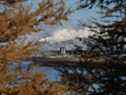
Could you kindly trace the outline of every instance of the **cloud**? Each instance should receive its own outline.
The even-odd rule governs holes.
[[[52,36],[46,37],[47,38],[42,38],[38,41],[43,42],[50,42],[52,43],[55,42],[53,43],[57,42],[61,42],[74,39],[78,37],[84,38],[88,38],[90,36],[94,34],[94,33],[90,31],[90,29],[86,27],[86,28],[78,30],[70,28],[66,29],[61,29],[53,33]]]

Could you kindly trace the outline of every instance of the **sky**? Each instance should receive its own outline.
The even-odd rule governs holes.
[[[57,42],[59,43],[65,41],[74,39],[80,36],[86,38],[90,35],[92,35],[91,31],[88,29],[80,27],[80,22],[82,23],[91,25],[92,24],[91,20],[92,22],[92,17],[96,19],[98,19],[102,16],[96,12],[100,10],[99,9],[95,7],[91,9],[86,8],[81,10],[76,11],[73,13],[69,15],[69,17],[68,21],[62,21],[62,25],[58,24],[58,25],[51,26],[43,25],[38,26],[43,30],[36,34],[37,35],[27,37],[27,40],[31,41],[35,40],[33,41],[37,40],[42,41],[40,42],[46,41],[50,44],[57,43]],[[71,8],[71,10],[74,10],[76,8],[78,0],[65,0],[67,1],[66,6],[67,9]],[[29,0],[27,2],[32,6],[33,12],[37,7],[38,9],[38,3],[42,0]],[[46,43],[46,48],[50,47],[50,45],[49,46]]]
[[[100,11],[98,8],[95,7],[91,9],[86,8],[75,12],[69,16],[69,21],[68,19],[67,23],[65,23],[64,27],[68,26],[77,27],[77,26],[79,23],[79,21],[89,24],[91,24],[92,17],[97,19],[101,17],[101,15],[95,12]],[[66,8],[73,10],[77,7],[77,4],[79,0],[66,0]],[[28,0],[27,2],[32,5],[32,9],[35,10],[37,8],[39,7],[37,6],[40,1],[41,3],[41,0]]]
[[[69,20],[62,25],[62,27],[67,27],[65,28],[70,27],[78,28],[80,25],[79,26],[80,21],[83,23],[91,24],[92,17],[97,19],[100,18],[101,15],[95,12],[99,11],[98,8],[94,8],[90,9],[85,8],[85,9],[77,11],[70,15],[69,16]],[[78,0],[65,0],[67,1],[66,6],[66,8],[71,8],[71,10],[74,10],[76,8],[77,4],[76,4]],[[33,10],[36,8],[37,8],[38,1],[39,2],[42,0],[28,0],[29,3],[32,4]]]

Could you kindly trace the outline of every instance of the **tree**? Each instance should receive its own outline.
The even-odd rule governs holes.
[[[18,55],[23,57],[26,53],[27,56],[27,54],[25,50],[29,49],[29,46],[34,46],[30,43],[27,44],[29,45],[21,46],[16,45],[19,43],[16,40],[19,36],[27,34],[32,32],[36,32],[40,30],[37,27],[38,24],[42,22],[50,25],[53,24],[55,24],[62,19],[66,19],[67,18],[64,14],[65,9],[64,8],[64,4],[63,0],[60,0],[60,2],[55,4],[52,3],[55,2],[51,0],[45,1],[43,1],[43,2],[39,4],[39,7],[34,13],[31,9],[27,4],[21,3],[24,1],[20,0],[11,0],[16,4],[9,5],[7,4],[11,1],[9,0],[0,0],[2,1],[0,2],[4,2],[6,9],[3,13],[0,13],[0,26],[2,27],[0,30],[0,42],[1,46],[0,50],[2,53],[1,52],[1,57],[4,56],[3,58],[7,60],[8,61],[9,59],[13,59],[13,57],[17,57],[17,59],[20,58]],[[22,54],[19,55],[20,51],[23,51],[24,55]],[[20,1],[23,1],[18,4],[16,3]],[[39,15],[39,20],[38,18]],[[2,4],[4,3],[0,3]],[[55,11],[54,9],[55,7]],[[1,60],[3,60],[2,58]],[[15,58],[14,59],[15,61]]]
[[[40,30],[37,26],[44,23],[44,24],[53,25],[57,24],[57,23],[62,20],[66,20],[68,19],[67,15],[74,11],[68,9],[67,11],[65,8],[65,0],[42,0],[41,4],[39,2],[39,7],[34,11],[32,11],[32,8],[25,3],[24,2],[28,0],[0,0],[0,4],[4,6],[4,10],[0,13],[0,62],[0,85],[2,89],[0,89],[0,94],[7,93],[5,94],[11,95],[9,94],[14,95],[14,93],[12,94],[10,88],[8,91],[8,85],[10,81],[10,80],[14,80],[18,77],[16,75],[12,76],[11,72],[8,71],[8,64],[19,61],[24,58],[32,56],[33,52],[36,51],[37,47],[32,43],[22,44],[17,41],[17,38],[21,36],[35,32],[37,32]],[[103,23],[96,22],[95,24],[100,28],[100,33],[96,31],[95,30],[97,38],[91,38],[93,39],[97,42],[97,46],[100,44],[106,48],[104,53],[106,53],[109,47],[111,52],[118,53],[114,51],[114,49],[116,45],[116,50],[117,52],[118,47],[121,51],[119,52],[121,53],[126,50],[125,49],[124,44],[125,46],[125,28],[126,24],[125,19],[125,14],[126,10],[125,5],[126,1],[124,0],[78,0],[78,5],[76,9],[74,10],[78,10],[82,9],[87,8],[91,9],[92,8],[96,5],[101,8],[103,14],[105,14],[103,18],[101,19],[108,23],[104,26]],[[88,77],[83,77],[84,79],[87,78],[86,80],[90,81],[90,78],[92,83],[94,83],[94,80],[98,79],[103,77],[100,81],[100,82],[105,84],[103,89],[101,90],[107,91],[102,93],[103,94],[115,93],[116,91],[121,90],[117,93],[125,93],[121,88],[125,89],[124,85],[122,86],[123,81],[119,79],[120,75],[120,73],[125,73],[125,71],[119,70],[119,72],[114,67],[105,69],[107,65],[102,68],[98,68],[94,70],[92,68],[86,67],[86,68],[91,75],[87,76]],[[35,94],[37,93],[42,94],[40,90],[44,87],[42,86],[41,88],[41,83],[42,81],[40,76],[35,76],[32,81],[30,78],[31,82],[22,86],[19,86],[19,89],[15,91],[16,95],[26,94],[27,95],[27,93]],[[44,95],[47,93],[50,95],[55,95],[58,93],[54,93],[59,91],[63,92],[65,88],[61,85],[62,86],[57,85],[51,86],[49,84],[49,89],[44,90]],[[67,80],[72,78],[73,81],[79,79],[79,83],[84,82],[82,78],[79,74],[78,76],[78,69],[76,69],[77,74],[70,76]],[[116,21],[112,22],[105,21],[106,16],[107,17],[117,17]],[[101,35],[104,34],[104,33],[108,35],[109,39],[103,39],[105,38]],[[113,84],[117,84],[115,85],[114,86],[114,90],[108,90],[108,88],[113,88]],[[112,14],[115,13],[120,14],[123,16],[114,15]],[[108,81],[104,80],[104,75],[107,76],[107,80]],[[83,71],[82,65],[79,69]],[[120,85],[116,82],[119,82],[116,80],[120,80]],[[110,6],[111,4],[115,5],[111,8]],[[117,76],[115,73],[119,73]],[[46,85],[48,84],[47,80],[45,83],[47,83]],[[115,88],[116,86],[120,86],[119,87]],[[123,38],[120,38],[120,34],[121,36]],[[36,79],[34,81],[34,78],[38,78]],[[27,91],[31,91],[32,92],[27,92]],[[97,72],[98,70],[98,74],[97,76]],[[84,90],[85,88],[83,84]],[[96,75],[96,77],[93,76]],[[36,86],[37,83],[37,88]],[[38,88],[40,87],[41,89]],[[20,89],[23,88],[25,89]]]
[[[51,25],[57,24],[60,20],[67,20],[67,18],[65,15],[65,7],[64,2],[63,0],[59,0],[59,2],[55,2],[54,0],[44,0],[40,3],[38,8],[34,11],[33,12],[31,6],[27,5],[28,4],[24,2],[28,0],[0,0],[0,6],[1,4],[3,8],[4,6],[4,10],[0,12],[0,53],[0,85],[3,89],[5,87],[6,89],[6,86],[10,81],[15,80],[17,76],[16,75],[12,75],[10,71],[8,69],[8,64],[12,64],[14,62],[18,62],[23,59],[26,58],[31,57],[33,53],[34,52],[38,49],[37,44],[35,46],[33,43],[29,42],[25,44],[19,43],[18,38],[18,37],[23,36],[27,34],[29,34],[40,31],[40,30],[37,26],[42,23],[46,24]],[[0,92],[1,94],[1,89]],[[0,10],[2,10],[1,8]],[[3,85],[5,86],[2,86]]]
[[[103,54],[104,55],[98,57],[100,58],[103,56],[105,57],[105,62],[98,63],[97,61],[96,63],[90,62],[82,62],[80,67],[63,68],[60,70],[64,71],[63,76],[63,82],[65,82],[69,84],[71,86],[75,87],[76,91],[81,91],[82,89],[82,93],[85,89],[88,94],[95,95],[99,94],[106,95],[110,94],[115,95],[125,95],[125,83],[125,78],[124,81],[121,77],[125,76],[126,73],[125,68],[125,55],[126,47],[125,49],[126,43],[126,28],[125,30],[126,22],[126,6],[125,8],[126,1],[124,0],[80,0],[80,5],[79,3],[78,9],[86,8],[90,8],[89,9],[97,6],[101,9],[101,13],[105,15],[101,18],[101,22],[96,21],[92,22],[95,24],[95,28],[94,26],[92,27],[91,25],[90,29],[94,32],[96,34],[89,39],[92,39],[90,40],[95,42],[95,45],[91,46],[92,48],[90,51],[90,53],[88,55],[93,51],[97,49],[101,49],[101,51]],[[97,84],[96,86],[98,86],[98,89],[97,89],[92,85]],[[85,73],[88,75],[84,75],[84,70],[89,73]],[[84,56],[81,56],[86,60],[85,58],[85,54]],[[96,28],[100,28],[99,29],[97,32]],[[123,59],[121,59],[121,58],[124,53]],[[109,20],[106,20],[106,18],[109,18]],[[84,83],[84,86],[80,86],[83,85]],[[87,89],[90,88],[91,90]],[[70,72],[68,71],[71,70]],[[113,19],[114,17],[114,21]],[[85,88],[86,85],[86,89]]]

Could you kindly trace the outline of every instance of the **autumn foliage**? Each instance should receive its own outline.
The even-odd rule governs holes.
[[[6,54],[7,57],[6,58],[10,60],[13,59],[12,56],[15,56],[14,59],[20,58],[17,55],[22,55],[25,57],[26,52],[25,50],[29,47],[33,45],[31,43],[27,43],[29,44],[25,46],[20,46],[16,45],[19,43],[16,40],[18,37],[26,34],[30,34],[32,32],[36,32],[40,30],[40,29],[37,28],[37,25],[42,22],[50,25],[55,24],[59,21],[63,19],[64,20],[68,19],[67,18],[65,15],[64,2],[62,0],[59,2],[55,4],[52,3],[55,3],[51,0],[43,1],[43,2],[39,4],[39,6],[37,10],[33,12],[31,8],[31,7],[26,4],[22,2],[19,2],[20,0],[11,0],[14,1],[16,3],[13,5],[5,5],[6,9],[3,13],[0,13],[0,25],[2,28],[0,30],[0,43],[3,44],[1,48],[0,47],[1,54]],[[8,3],[10,0],[2,0],[6,3]],[[22,51],[22,54],[19,54],[20,52],[18,51]],[[19,53],[16,55],[16,52]],[[38,18],[39,15],[39,20]],[[17,3],[18,1],[19,3]],[[17,48],[18,47],[20,48]],[[4,57],[5,59],[5,56]]]
[[[82,93],[82,95],[89,95],[86,92],[94,93],[90,95],[96,95],[99,90],[98,95],[107,95],[111,94],[116,95],[118,90],[119,95],[125,95],[125,82],[119,77],[125,73],[125,58],[121,55],[126,53],[126,31],[125,33],[126,27],[126,9],[125,4],[126,4],[125,0],[77,0],[77,5],[75,9],[71,10],[72,9],[67,9],[66,0],[42,0],[38,5],[38,7],[33,11],[32,6],[28,5],[27,0],[0,0],[0,12],[0,95],[65,95],[66,92],[70,90],[74,92]],[[102,19],[105,22],[100,23],[96,21],[92,22],[96,25],[95,26],[99,28],[100,32],[90,27],[92,31],[97,35],[91,36],[92,41],[96,42],[94,46],[89,45],[93,48],[87,53],[79,53],[80,57],[79,61],[80,61],[79,67],[72,67],[73,65],[69,67],[57,68],[64,73],[62,78],[61,76],[62,83],[52,82],[45,78],[44,74],[34,74],[30,71],[23,72],[20,67],[21,61],[33,56],[37,51],[38,53],[39,44],[30,42],[24,43],[19,41],[25,36],[43,30],[37,26],[43,24],[50,25],[54,25],[61,24],[62,20],[68,21],[68,14],[74,12],[74,10],[79,10],[85,8],[92,9],[95,5],[101,9],[104,16]],[[104,18],[109,17],[119,17],[112,14],[115,13],[120,14],[119,18],[117,18],[115,22],[105,21]],[[17,67],[14,72],[10,71],[9,66],[14,63],[16,63]],[[97,90],[93,86],[95,83],[99,83],[98,85],[103,85]],[[107,38],[104,39],[104,36],[101,35],[107,33]],[[94,90],[93,92],[89,91],[91,86]],[[114,7],[109,7],[112,3]],[[18,81],[22,83],[13,83]],[[70,68],[73,73],[69,72]],[[100,53],[99,53],[98,49],[101,49]],[[102,24],[106,22],[108,24]],[[81,95],[80,93],[75,95]],[[99,62],[96,60],[100,60]],[[61,84],[64,82],[65,84]],[[117,55],[115,56],[112,55]],[[97,88],[97,84],[96,87]]]
[[[16,73],[14,74],[11,73],[8,69],[8,65],[14,63],[12,62],[20,63],[20,60],[27,58],[32,56],[33,53],[37,51],[38,45],[33,43],[29,42],[25,44],[18,42],[18,38],[27,34],[31,34],[31,33],[40,31],[37,26],[41,23],[52,25],[57,23],[61,20],[67,20],[67,16],[66,18],[65,13],[64,5],[65,7],[63,0],[55,4],[53,0],[45,0],[40,3],[38,7],[34,12],[30,6],[24,2],[28,0],[0,0],[0,4],[4,6],[5,9],[0,14],[0,94],[9,95],[62,95],[65,89],[63,85],[56,84],[50,83],[40,75],[34,76],[29,83],[27,82],[17,87],[10,87],[8,86],[10,81],[14,81],[17,77]],[[22,72],[19,69],[20,73]],[[39,16],[39,20],[38,18]]]

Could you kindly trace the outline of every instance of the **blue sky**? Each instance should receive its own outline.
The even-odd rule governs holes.
[[[80,23],[78,22],[81,21],[85,23],[91,23],[92,18],[91,20],[92,17],[97,18],[101,17],[99,16],[101,15],[95,12],[98,11],[98,7],[96,10],[96,8],[90,9],[85,8],[85,9],[77,11],[70,15],[69,18],[70,18],[67,23],[65,23],[66,26],[70,26],[69,25],[74,27],[78,27],[76,26]],[[74,10],[76,8],[77,4],[77,1],[79,0],[66,0],[67,2],[66,1],[66,6],[67,8],[71,8],[71,10]],[[28,3],[32,5],[33,11],[36,7],[37,8],[38,1],[39,2],[42,0],[28,0]]]
[[[90,9],[86,8],[81,10],[76,11],[73,13],[69,15],[69,20],[64,22],[64,20],[61,26],[60,24],[53,26],[49,27],[45,25],[41,25],[40,27],[45,31],[43,31],[39,33],[38,34],[37,39],[49,36],[54,36],[55,39],[55,35],[59,35],[60,33],[56,33],[56,32],[60,32],[69,31],[70,28],[79,29],[80,27],[80,20],[81,22],[82,23],[91,24],[92,17],[99,19],[98,18],[102,15],[100,15],[97,13],[95,12],[98,11],[98,7],[97,9],[95,8]],[[77,1],[79,0],[66,0],[67,1],[66,4],[67,4],[66,7],[67,8],[69,9],[70,7],[72,11],[73,10],[76,8],[77,4]],[[37,7],[38,2],[42,1],[40,0],[28,0],[28,3],[32,5],[33,10],[35,10]],[[64,32],[67,33],[65,34],[66,36],[70,34],[68,32]],[[62,34],[64,33],[61,33]]]
[[[42,32],[38,33],[37,37],[33,37],[36,39],[41,39],[41,38],[43,39],[52,37],[50,38],[62,39],[61,38],[63,39],[64,33],[65,33],[64,41],[66,38],[66,37],[70,38],[69,35],[79,35],[74,32],[70,32],[74,34],[72,34],[68,33],[72,30],[68,30],[72,28],[75,29],[79,29],[75,32],[81,33],[79,32],[78,32],[80,28],[80,22],[86,24],[91,24],[89,25],[93,24],[90,22],[94,19],[91,18],[94,18],[98,20],[99,22],[100,20],[100,18],[102,15],[96,12],[100,11],[101,10],[97,7],[94,7],[91,9],[86,8],[76,11],[73,13],[69,15],[69,20],[62,23],[62,25],[58,24],[59,25],[50,26],[52,27],[45,25],[40,25],[40,26],[43,30]],[[71,8],[73,11],[76,7],[77,5],[77,1],[79,0],[66,0],[67,2],[66,8]],[[32,5],[33,10],[35,10],[35,8],[37,8],[38,1],[39,2],[42,0],[28,0],[28,3]],[[84,32],[86,35],[87,31],[86,31],[84,29],[82,34],[84,35]],[[57,38],[57,34],[60,37],[58,38]],[[74,38],[76,37],[74,36],[73,36]]]

